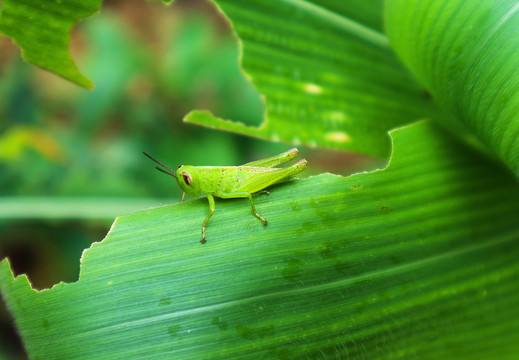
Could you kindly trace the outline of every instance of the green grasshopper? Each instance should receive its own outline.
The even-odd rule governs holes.
[[[284,163],[296,157],[298,153],[297,147],[281,154],[268,158],[252,162],[239,166],[199,166],[181,165],[174,171],[145,152],[143,154],[165,169],[156,166],[156,169],[174,177],[183,191],[181,203],[184,199],[186,193],[197,198],[202,192],[208,197],[210,212],[202,224],[202,243],[206,243],[206,227],[209,220],[215,211],[215,204],[214,197],[224,198],[249,198],[253,215],[268,226],[268,221],[256,212],[252,195],[261,191],[270,194],[264,189],[274,184],[287,180],[305,169],[308,162],[304,159],[287,168],[277,168],[273,166]]]

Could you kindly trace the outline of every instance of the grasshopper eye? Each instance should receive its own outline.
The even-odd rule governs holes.
[[[191,185],[192,180],[192,176],[188,173],[187,172],[183,172],[182,175],[184,181],[187,185]]]

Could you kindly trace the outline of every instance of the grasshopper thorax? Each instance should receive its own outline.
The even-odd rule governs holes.
[[[199,196],[201,192],[198,172],[196,167],[187,165],[180,165],[175,172],[178,183],[181,189],[186,193],[192,196]]]

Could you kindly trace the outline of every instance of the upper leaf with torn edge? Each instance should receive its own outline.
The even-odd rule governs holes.
[[[93,86],[91,81],[81,74],[74,63],[68,49],[70,41],[70,32],[73,26],[78,19],[92,15],[99,7],[102,0],[58,0],[52,1],[30,0],[3,0],[0,12],[0,32],[12,38],[22,50],[23,57],[28,61],[80,85],[89,88]]]
[[[457,119],[474,132],[515,174],[519,177],[519,0],[509,0],[468,1],[462,0],[388,0],[387,5],[387,29],[392,45],[408,66],[434,96],[438,103],[456,115]]]
[[[382,1],[338,1],[254,0],[245,2],[234,0],[214,0],[230,20],[239,38],[242,50],[241,64],[246,74],[265,99],[265,121],[258,127],[250,127],[238,122],[222,120],[205,111],[194,111],[187,116],[185,121],[244,134],[277,141],[355,151],[371,155],[383,156],[388,154],[390,145],[387,131],[397,126],[430,114],[433,110],[424,90],[413,81],[390,49],[386,37],[381,33],[382,23]]]
[[[343,178],[328,174],[292,181],[272,188],[270,196],[256,197],[256,209],[271,222],[265,228],[251,214],[247,200],[217,201],[217,209],[208,228],[208,244],[199,244],[201,222],[209,210],[205,198],[119,217],[106,239],[84,252],[79,281],[39,292],[32,290],[25,276],[13,277],[7,260],[0,264],[0,290],[13,315],[31,359],[167,358],[176,359],[382,359],[393,358],[420,359],[515,359],[519,350],[518,336],[519,224],[519,187],[511,174],[424,122],[392,132],[394,151],[388,169]]]

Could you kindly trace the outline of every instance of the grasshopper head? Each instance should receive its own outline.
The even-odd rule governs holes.
[[[201,192],[199,179],[198,174],[196,167],[187,165],[182,165],[177,168],[175,173],[177,180],[180,187],[184,192],[192,196],[199,196]]]

